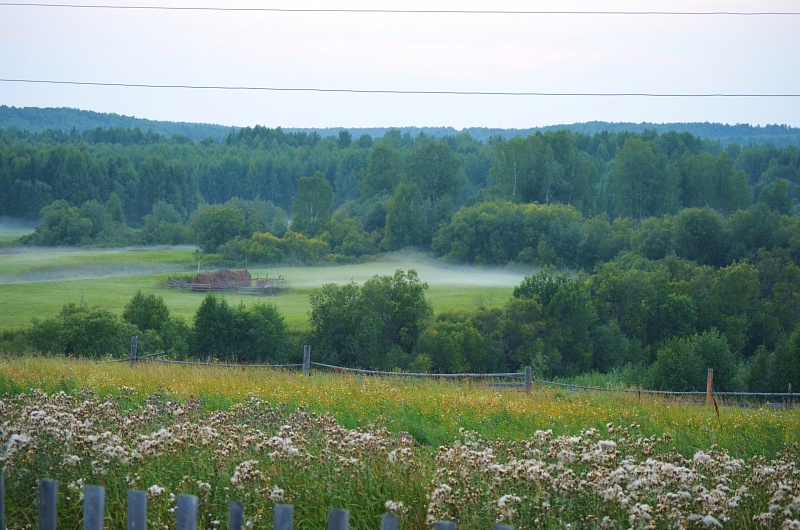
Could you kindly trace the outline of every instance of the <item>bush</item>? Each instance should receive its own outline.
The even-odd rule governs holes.
[[[41,352],[51,354],[63,354],[98,358],[107,355],[122,357],[129,353],[130,337],[136,334],[136,328],[122,321],[110,311],[96,307],[90,308],[72,303],[67,303],[56,318],[40,321],[35,318],[29,334],[31,346]]]
[[[656,360],[648,371],[645,379],[647,388],[671,391],[701,391],[705,388],[708,368],[714,370],[714,389],[718,391],[737,391],[737,361],[735,356],[730,350],[727,340],[717,330],[713,329],[704,333],[687,338],[669,340],[657,351]]]
[[[257,363],[264,362],[285,363],[288,359],[291,340],[283,317],[274,305],[270,304],[257,303],[248,309],[244,304],[232,309],[225,300],[213,294],[209,294],[205,298],[195,314],[191,345],[193,355],[202,358],[210,357],[229,362],[244,362]]]

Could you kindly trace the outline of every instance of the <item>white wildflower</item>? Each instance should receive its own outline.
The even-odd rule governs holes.
[[[157,484],[155,484],[150,487],[147,490],[150,495],[154,497],[157,497],[166,491],[163,487]]]
[[[284,501],[284,490],[278,487],[279,486],[274,486],[270,492],[269,497],[273,502],[280,503]]]

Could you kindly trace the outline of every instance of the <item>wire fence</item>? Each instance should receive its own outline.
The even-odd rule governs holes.
[[[705,399],[707,404],[718,405],[716,398],[721,398],[723,404],[737,402],[748,403],[765,401],[774,406],[793,408],[795,404],[791,383],[786,392],[737,392],[729,391],[717,392],[712,389],[713,370],[709,370],[707,390],[703,391],[672,391],[632,388],[591,386],[559,382],[533,378],[530,365],[519,372],[489,373],[434,373],[372,370],[339,366],[325,363],[311,361],[311,346],[305,345],[303,363],[267,364],[228,363],[215,361],[209,356],[206,362],[200,361],[176,360],[156,358],[166,352],[158,352],[139,356],[137,352],[138,338],[133,336],[130,358],[126,359],[117,359],[100,362],[129,362],[133,365],[138,362],[148,362],[181,365],[244,369],[301,369],[309,376],[313,367],[317,370],[366,376],[421,378],[453,380],[479,380],[488,381],[490,386],[498,388],[516,388],[530,391],[533,384],[566,389],[571,392],[583,391],[590,392],[612,392],[616,393],[670,397],[698,401]],[[776,400],[775,404],[768,402]]]

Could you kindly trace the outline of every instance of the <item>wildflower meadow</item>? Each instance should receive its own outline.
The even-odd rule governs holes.
[[[537,387],[530,393],[471,384],[257,370],[92,363],[64,358],[0,359],[0,463],[6,486],[6,519],[9,530],[36,527],[37,486],[41,478],[51,478],[59,483],[59,527],[80,528],[82,487],[93,484],[106,487],[106,528],[124,528],[126,490],[146,490],[151,528],[175,528],[177,496],[183,492],[200,497],[199,527],[210,529],[225,527],[228,500],[242,501],[248,527],[270,528],[275,503],[294,503],[297,528],[324,528],[328,509],[349,509],[352,528],[378,528],[382,513],[397,513],[402,529],[426,529],[435,521],[456,521],[458,529],[487,529],[499,522],[519,528],[800,528],[799,411],[764,406],[715,408],[635,395],[574,393]]]

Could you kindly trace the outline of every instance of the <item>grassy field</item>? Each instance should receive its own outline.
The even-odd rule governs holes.
[[[324,528],[327,508],[348,508],[353,529],[376,528],[384,511],[399,513],[402,528],[423,529],[434,520],[455,520],[461,529],[489,529],[494,522],[510,523],[517,528],[716,528],[788,528],[800,516],[798,471],[800,412],[769,408],[709,408],[661,399],[612,394],[583,394],[536,388],[530,394],[475,385],[319,374],[164,365],[97,364],[77,360],[32,358],[0,360],[0,409],[6,422],[0,431],[7,488],[9,529],[35,523],[35,482],[46,475],[57,480],[63,493],[62,527],[80,527],[78,492],[83,484],[103,484],[108,491],[106,528],[123,528],[125,489],[148,490],[149,520],[158,527],[174,527],[174,494],[191,493],[201,498],[201,528],[216,528],[225,518],[228,500],[241,500],[252,528],[271,528],[271,507],[277,502],[295,503],[295,519],[301,528]]]
[[[172,314],[190,321],[203,298],[202,294],[177,291],[165,287],[170,273],[196,271],[192,249],[115,249],[111,250],[21,249],[0,249],[0,329],[29,325],[32,318],[49,318],[57,314],[65,303],[73,302],[102,307],[119,314],[137,290],[163,297]],[[289,288],[277,296],[266,298],[223,293],[229,304],[251,303],[268,300],[279,308],[292,331],[304,330],[307,325],[310,292],[326,283],[362,282],[374,275],[391,275],[398,269],[415,269],[429,286],[426,296],[437,312],[453,309],[501,305],[510,297],[514,286],[520,282],[525,273],[504,270],[451,267],[417,254],[389,254],[376,261],[362,264],[321,267],[295,267],[253,268],[250,273],[255,277],[284,277]]]

